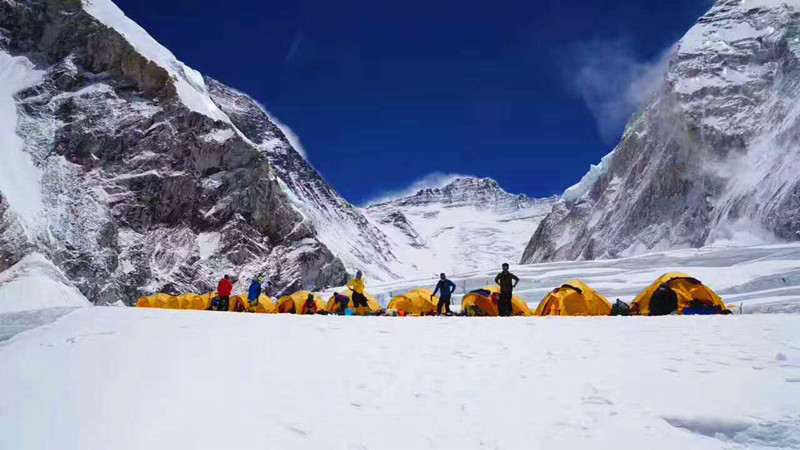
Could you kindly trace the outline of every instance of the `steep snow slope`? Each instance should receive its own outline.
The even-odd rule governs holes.
[[[565,191],[564,198],[540,225],[523,255],[522,262],[612,257],[674,247],[699,247],[710,243],[731,242],[748,244],[800,239],[800,101],[800,1],[759,1],[719,0],[683,38],[671,56],[663,87],[629,124],[617,148],[575,186]]]
[[[787,315],[637,318],[548,318],[475,319],[455,318],[381,318],[260,315],[99,307],[78,310],[48,326],[21,334],[0,345],[0,448],[119,449],[166,448],[214,449],[227,448],[316,448],[437,449],[445,448],[698,449],[799,448],[800,432],[800,317]]]
[[[370,278],[385,280],[397,279],[415,272],[395,255],[385,234],[367,221],[360,210],[343,199],[320,175],[292,145],[286,134],[261,105],[246,95],[211,79],[205,79],[214,102],[228,115],[239,130],[265,154],[292,203],[314,229],[318,238],[342,260],[350,273],[361,270]]]
[[[531,199],[523,195],[512,195],[502,190],[493,179],[459,178],[439,188],[421,190],[414,195],[370,206],[363,209],[369,220],[389,237],[393,252],[404,262],[415,269],[418,276],[427,276],[444,271],[450,273],[494,267],[506,261],[514,262],[519,260],[523,247],[541,219],[546,215],[557,198]]]
[[[108,0],[74,1],[50,0],[39,2],[0,2],[0,108],[3,166],[0,175],[0,269],[5,270],[35,251],[54,263],[83,294],[97,304],[130,301],[144,293],[212,290],[222,273],[238,275],[242,287],[254,273],[271,277],[273,294],[305,287],[323,288],[346,280],[345,267],[318,238],[316,232],[296,208],[261,148],[246,137],[214,102],[202,76],[184,65]]]
[[[4,313],[68,307],[83,307],[92,305],[71,283],[61,271],[42,255],[35,253],[24,256],[22,260],[7,270],[0,272],[0,313]]]
[[[130,19],[110,0],[83,0],[83,9],[108,27],[117,31],[143,56],[167,71],[172,79],[178,96],[184,105],[194,111],[205,115],[211,119],[230,122],[229,118],[214,104],[208,93],[201,74],[178,61],[171,52],[156,41],[141,27]]]
[[[16,134],[17,123],[16,104],[13,96],[18,92],[41,82],[45,71],[37,70],[27,58],[10,56],[7,52],[0,50],[0,89],[0,140],[3,146],[3,161],[0,165],[0,192],[6,198],[11,210],[19,219],[29,235],[40,221],[44,207],[40,189],[41,172],[34,164],[29,154],[24,151],[24,141]]]

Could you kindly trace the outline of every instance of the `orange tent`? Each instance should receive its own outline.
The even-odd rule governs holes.
[[[491,285],[471,292],[465,295],[462,300],[461,305],[462,312],[465,312],[470,315],[498,317],[499,313],[497,305],[499,299],[500,287],[496,285]],[[532,312],[524,300],[516,296],[512,296],[512,315],[517,316],[531,316]]]

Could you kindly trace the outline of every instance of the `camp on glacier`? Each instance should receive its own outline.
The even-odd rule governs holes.
[[[619,139],[591,155],[595,164],[583,170],[574,146],[534,138],[551,128],[584,147],[593,145],[573,124],[592,116],[579,98],[567,100],[527,79],[531,71],[558,70],[559,36],[528,35],[544,24],[506,23],[511,15],[616,34],[609,10],[624,20],[685,5],[593,1],[475,4],[464,2],[384,4],[310,3],[222,4],[166,2],[157,13],[155,0],[0,0],[0,449],[274,448],[279,449],[559,449],[800,449],[800,0],[715,0],[692,26],[665,23],[670,45],[655,69],[632,63],[649,78]],[[378,161],[396,149],[401,141],[404,163],[355,169],[368,152]],[[513,164],[504,159],[519,128],[530,138]],[[347,78],[357,78],[357,93],[337,104],[322,91],[347,91]],[[258,19],[257,39],[235,41],[235,31]],[[287,71],[278,75],[245,69],[272,59]],[[446,143],[431,136],[455,122],[458,138]],[[518,280],[510,291],[497,276],[504,262]],[[594,14],[552,16],[584,2]],[[452,92],[466,107],[454,115],[444,105]],[[454,285],[444,314],[439,280]],[[285,103],[302,104],[306,121],[285,112]],[[490,38],[491,26],[507,48],[482,47]],[[282,89],[293,83],[303,87],[305,103]],[[354,138],[357,148],[318,158]],[[382,96],[377,82],[404,79]],[[469,39],[450,31],[455,22],[465,26]],[[610,77],[610,91],[631,80]],[[432,159],[427,176],[415,163]],[[418,94],[431,101],[412,110]],[[548,164],[545,155],[562,157],[560,164]],[[373,41],[375,30],[391,41]],[[506,298],[511,317],[501,317]],[[352,185],[365,191],[353,199]],[[451,63],[456,71],[436,73]],[[487,141],[477,135],[495,129]]]

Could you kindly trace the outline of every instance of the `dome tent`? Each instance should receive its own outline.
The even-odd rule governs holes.
[[[496,285],[491,285],[477,290],[471,291],[463,297],[461,304],[462,313],[469,315],[476,315],[496,317],[499,316],[497,304],[499,299],[500,287]],[[512,315],[517,316],[531,316],[532,312],[524,300],[516,296],[512,296]]]
[[[606,316],[610,314],[611,310],[611,305],[606,298],[596,292],[582,281],[578,279],[571,279],[547,294],[536,309],[535,315],[540,316],[554,315],[569,316]]]
[[[180,304],[177,298],[168,294],[158,293],[150,296],[140,297],[137,303],[137,307],[143,307],[167,309],[180,309]]]
[[[706,311],[718,310],[725,313],[728,309],[720,297],[712,290],[696,279],[684,273],[675,272],[665,274],[660,277],[652,284],[638,295],[631,304],[630,314],[647,316],[652,315],[664,315],[673,313],[683,314],[688,310],[701,308]]]
[[[368,307],[371,312],[381,311],[380,305],[376,298],[370,294],[366,291],[364,291],[364,295],[367,299]],[[335,297],[332,295],[329,299],[325,309],[331,313],[336,313],[339,309],[339,305],[335,301]],[[348,308],[352,308],[354,309],[352,301],[352,291],[349,289],[345,289],[340,292],[338,291],[340,295],[343,295],[349,298]]]
[[[259,297],[257,304],[253,305],[255,313],[268,314],[274,314],[278,312],[276,305],[271,298],[266,295],[262,293]]]
[[[229,302],[229,312],[243,312],[248,311],[250,307],[250,303],[247,294],[240,294],[231,296]]]
[[[278,301],[276,307],[278,313],[289,313],[304,314],[301,307],[307,299],[309,294],[312,294],[318,310],[322,311],[326,309],[326,304],[323,298],[317,294],[314,294],[308,291],[299,291],[292,294],[281,297]]]
[[[439,298],[434,296],[432,302],[431,297],[434,294],[429,289],[423,288],[417,288],[400,295],[396,296],[391,299],[387,308],[388,310],[405,311],[405,313],[413,315],[429,315],[436,314],[436,308],[438,304]]]
[[[186,294],[182,294],[177,297],[181,307],[181,309],[192,310],[207,310],[210,304],[206,302],[210,301],[208,297],[192,293],[188,293]]]

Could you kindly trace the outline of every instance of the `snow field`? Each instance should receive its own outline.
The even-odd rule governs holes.
[[[572,278],[580,278],[613,303],[618,298],[628,303],[660,276],[669,272],[684,272],[697,278],[713,289],[729,304],[744,305],[744,312],[800,312],[800,244],[779,244],[773,245],[746,247],[708,247],[700,249],[682,249],[612,260],[572,261],[514,266],[510,270],[522,279],[514,294],[526,300],[533,309],[554,288]],[[438,278],[407,280],[388,283],[368,283],[367,290],[378,298],[384,307],[392,297],[416,287],[426,287],[433,289]],[[458,287],[452,301],[457,305],[465,293],[492,283],[499,269],[489,271],[475,271],[458,274],[448,274]],[[324,293],[329,295],[334,289]]]
[[[425,448],[646,448],[650,449],[795,448],[800,445],[800,317],[784,315],[640,318],[513,318],[509,319],[316,317],[85,307],[50,325],[20,334],[0,346],[0,448],[119,449],[162,448],[369,448],[392,449]]]
[[[23,141],[16,132],[17,124],[16,102],[14,97],[16,93],[40,82],[44,72],[36,69],[31,61],[24,57],[13,57],[4,51],[0,51],[0,82],[0,143],[0,152],[2,159],[0,166],[0,192],[6,198],[12,210],[19,217],[28,236],[32,235],[43,210],[43,203],[40,184],[41,173],[34,163],[30,155],[23,150]]]

